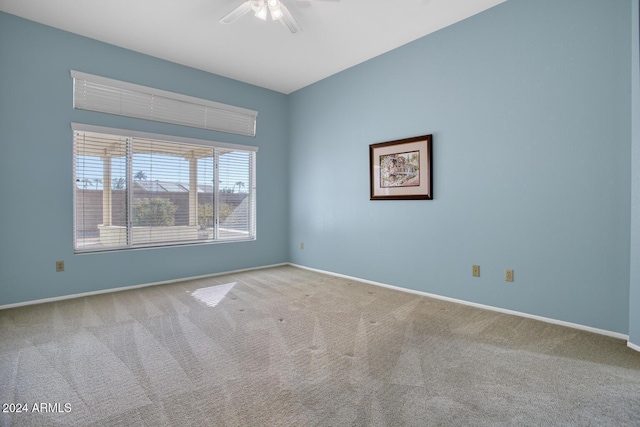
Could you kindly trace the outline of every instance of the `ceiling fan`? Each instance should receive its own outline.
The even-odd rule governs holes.
[[[303,30],[288,9],[280,0],[247,0],[234,9],[219,20],[220,23],[227,24],[233,23],[241,17],[250,12],[254,12],[255,17],[260,19],[266,21],[269,14],[274,21],[279,21],[288,28],[291,33],[296,34]],[[296,0],[303,4],[307,4],[310,0]],[[324,1],[337,2],[341,0],[311,0],[313,1]]]

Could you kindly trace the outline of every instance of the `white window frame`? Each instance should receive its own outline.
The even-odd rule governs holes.
[[[214,149],[214,184],[213,188],[214,196],[214,233],[213,238],[205,240],[194,240],[171,242],[137,244],[133,243],[132,234],[131,209],[133,197],[133,179],[130,159],[127,160],[127,216],[127,241],[126,245],[99,247],[79,247],[77,240],[76,227],[76,202],[77,187],[76,178],[77,174],[76,165],[77,150],[74,141],[73,160],[73,181],[74,218],[73,237],[75,253],[98,252],[134,249],[149,247],[162,247],[211,243],[223,243],[256,240],[257,235],[256,230],[256,155],[258,147],[253,146],[174,136],[76,123],[70,123],[75,138],[75,132],[83,132],[112,135],[127,138],[138,138],[169,143],[198,145]],[[248,230],[247,237],[227,238],[220,238],[219,211],[218,213],[220,184],[219,177],[218,150],[222,151],[229,150],[247,152],[251,154],[251,158],[248,172],[249,176],[247,201],[248,205]],[[132,153],[127,153],[128,158]]]

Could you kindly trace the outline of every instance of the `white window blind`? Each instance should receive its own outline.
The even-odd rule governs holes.
[[[256,147],[228,144],[82,125],[73,123],[74,137],[74,242],[76,252],[99,251],[139,247],[160,246],[236,240],[254,240],[256,235],[255,192],[255,167]]]
[[[166,91],[79,72],[71,70],[71,75],[74,82],[74,108],[187,126],[255,137],[256,133],[256,127],[257,111],[242,108],[225,104]]]

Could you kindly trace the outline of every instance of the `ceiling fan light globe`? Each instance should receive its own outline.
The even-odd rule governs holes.
[[[277,0],[268,0],[267,3],[269,9],[273,16],[274,13],[278,13],[280,18],[282,16],[281,5],[279,1]],[[273,18],[276,19],[278,18]]]
[[[283,13],[279,8],[274,10],[272,9],[270,9],[271,17],[274,21],[282,18],[283,17]]]
[[[256,14],[260,12],[260,11],[264,6],[264,0],[251,0],[251,8]]]
[[[267,15],[267,6],[265,5],[263,5],[261,9],[257,12],[255,14],[256,17],[264,21],[266,21]]]

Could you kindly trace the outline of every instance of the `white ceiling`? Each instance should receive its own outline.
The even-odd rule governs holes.
[[[222,24],[217,21],[245,0],[0,0],[0,10],[41,23],[156,57],[287,94],[501,3],[506,0],[364,0],[318,1],[282,0],[303,29],[302,33],[293,36],[280,22],[263,22],[248,13],[233,24]]]

